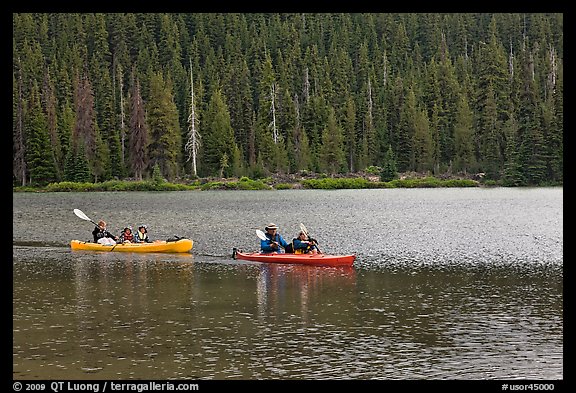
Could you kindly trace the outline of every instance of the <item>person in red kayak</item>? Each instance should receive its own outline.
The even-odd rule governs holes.
[[[309,239],[307,234],[303,231],[300,231],[296,239],[295,237],[292,242],[295,254],[318,254],[318,249],[316,245],[316,241],[313,239]]]
[[[261,253],[270,253],[274,252],[283,253],[285,248],[289,245],[278,232],[277,234],[278,227],[274,223],[270,223],[265,227],[266,233],[265,233],[267,240],[261,240]]]

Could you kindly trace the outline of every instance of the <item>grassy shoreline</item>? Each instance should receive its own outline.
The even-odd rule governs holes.
[[[479,181],[470,179],[442,179],[430,176],[421,177],[403,178],[385,182],[363,177],[342,177],[336,178],[328,177],[304,179],[269,178],[255,180],[246,177],[230,179],[217,179],[209,178],[196,180],[184,183],[174,183],[165,181],[151,180],[138,181],[132,180],[113,180],[96,183],[83,183],[67,182],[51,183],[43,187],[13,187],[13,192],[83,192],[112,191],[181,191],[198,190],[202,191],[209,190],[274,190],[297,189],[323,189],[327,190],[344,189],[410,188],[468,187],[478,187],[482,185]]]

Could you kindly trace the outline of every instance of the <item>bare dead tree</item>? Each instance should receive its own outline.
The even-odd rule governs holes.
[[[200,145],[200,139],[201,137],[198,129],[198,125],[199,121],[197,117],[196,112],[194,97],[194,87],[192,67],[192,62],[190,57],[190,76],[191,96],[190,113],[188,117],[189,128],[187,141],[185,145],[185,149],[188,153],[188,157],[187,162],[192,158],[192,167],[193,175],[197,177],[197,156]]]
[[[373,117],[373,100],[372,95],[373,97],[372,90],[371,81],[369,77],[368,79],[368,92],[367,90],[368,98],[368,114],[371,121]]]
[[[385,87],[387,83],[388,75],[388,61],[386,51],[384,51],[383,68],[383,86]]]
[[[309,102],[309,93],[310,87],[309,74],[308,67],[306,67],[304,71],[303,91],[304,101],[307,105]]]
[[[276,112],[275,103],[276,91],[276,87],[275,83],[271,83],[271,91],[270,95],[271,101],[271,106],[270,111],[272,114],[272,119],[271,123],[269,123],[268,127],[273,129],[272,130],[273,138],[275,144],[279,143],[278,142],[278,129],[277,131],[275,112]]]
[[[550,93],[551,94],[553,93],[555,89],[558,69],[557,61],[556,59],[557,57],[555,48],[550,44],[549,55],[550,67],[550,71],[548,77],[548,86],[547,86]]]
[[[513,79],[514,73],[514,69],[513,62],[514,58],[513,51],[512,40],[510,37],[510,44],[509,63],[509,67],[510,81],[514,80]]]

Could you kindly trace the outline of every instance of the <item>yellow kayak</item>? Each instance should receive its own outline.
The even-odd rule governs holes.
[[[158,241],[151,243],[131,243],[111,245],[104,245],[96,243],[76,240],[72,240],[70,244],[73,251],[74,250],[103,251],[126,252],[138,252],[151,253],[155,252],[166,253],[182,253],[189,252],[193,246],[193,241],[189,239],[179,239],[181,240],[169,242],[163,241]]]

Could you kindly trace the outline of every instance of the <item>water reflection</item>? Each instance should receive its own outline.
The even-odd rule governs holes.
[[[90,232],[91,226],[81,228],[69,208],[86,204],[86,194],[43,195],[15,195],[13,237],[13,377],[24,379],[432,379],[563,379],[563,307],[562,190],[384,190],[361,192],[131,193],[129,202],[123,193],[102,193],[89,212],[91,216],[114,216],[118,222],[140,221],[133,211],[134,202],[151,208],[145,215],[158,237],[187,234],[196,241],[191,254],[142,254],[71,251],[63,233],[80,238]],[[290,225],[304,221],[321,235],[323,249],[336,253],[355,251],[359,255],[352,269],[291,265],[275,265],[233,260],[225,249],[258,247],[254,229],[269,221],[277,222],[290,235]],[[269,217],[260,206],[273,202],[283,213],[297,204],[307,215]],[[59,233],[45,224],[56,219],[61,223]],[[30,227],[37,229],[31,239]],[[72,214],[70,222],[61,218]]]
[[[349,290],[354,288],[356,280],[354,267],[337,267],[339,268],[277,264],[260,264],[258,270],[257,285],[256,289],[258,308],[258,314],[261,319],[277,313],[279,309],[283,309],[287,301],[293,301],[295,306],[300,306],[300,315],[305,323],[309,322],[309,302],[317,302],[316,297],[321,296],[323,292],[328,291],[334,292],[334,290],[341,291],[345,288]]]
[[[448,378],[508,378],[519,375],[535,378],[562,378],[562,278],[553,269],[542,267],[518,272],[506,267],[487,266],[483,269],[444,268],[357,270],[353,268],[326,268],[309,266],[244,263],[233,261],[200,261],[194,256],[70,253],[68,259],[40,258],[33,262],[16,258],[14,273],[14,376],[20,378],[236,378],[377,378],[389,379]],[[21,286],[32,277],[34,285]]]

